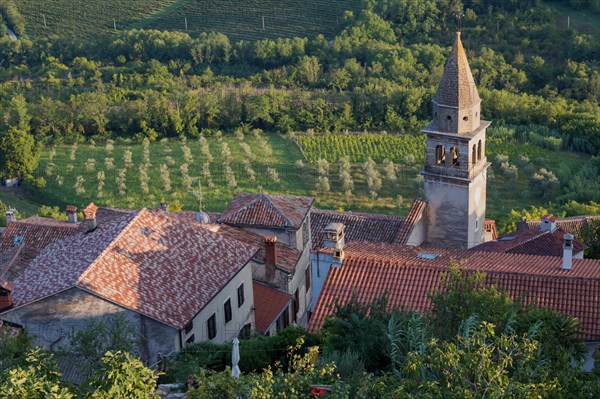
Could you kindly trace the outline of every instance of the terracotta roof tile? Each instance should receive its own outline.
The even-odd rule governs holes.
[[[555,221],[556,225],[565,231],[574,235],[579,238],[581,234],[581,230],[583,226],[591,220],[600,220],[600,215],[585,215],[583,216],[576,216],[564,218],[557,218]],[[535,229],[539,230],[541,226],[541,220],[528,220],[525,222],[525,226],[530,229]]]
[[[407,241],[414,227],[415,223],[425,210],[427,205],[427,202],[417,197],[413,203],[406,217],[403,222],[401,227],[395,240],[396,243],[405,244]]]
[[[221,215],[218,221],[221,223],[244,226],[257,226],[298,229],[308,214],[314,200],[314,198],[294,196],[276,196],[261,194],[256,194],[240,193],[234,197],[227,208]]]
[[[90,233],[81,232],[64,240],[49,246],[21,273],[14,279],[15,290],[13,296],[15,306],[21,306],[75,286],[176,328],[182,328],[233,276],[239,272],[254,255],[257,249],[189,223],[182,222],[163,214],[144,209],[135,213],[124,213],[113,218],[111,223],[98,224],[98,228]]]
[[[313,248],[317,249],[322,247],[322,232],[329,223],[341,223],[345,225],[345,243],[358,240],[365,241],[380,242],[391,243],[395,241],[401,229],[404,219],[403,217],[377,214],[350,212],[339,212],[333,211],[312,208],[310,220]]]
[[[536,229],[518,230],[512,233],[499,237],[499,240],[486,242],[470,249],[473,251],[498,252],[548,256],[563,256],[563,243],[565,232],[559,228],[553,232]],[[573,254],[579,253],[585,249],[585,245],[575,238],[573,241]]]
[[[216,232],[261,249],[256,254],[254,259],[261,263],[265,263],[265,250],[264,237],[262,235],[239,228],[223,224],[219,226]],[[302,253],[298,250],[278,241],[276,242],[277,250],[277,267],[288,272],[293,272],[299,260]]]
[[[255,316],[256,330],[261,333],[265,333],[277,319],[292,300],[292,296],[262,284],[254,282],[253,285],[254,296]]]
[[[14,248],[14,239],[18,236],[24,237],[23,244],[40,251],[48,245],[66,238],[77,233],[78,225],[59,220],[36,216],[17,221],[10,224],[7,228],[6,232],[0,240],[0,252]]]
[[[558,257],[537,256],[501,253],[486,253],[470,251],[426,250],[438,256],[432,260],[417,258],[423,248],[360,242],[347,245],[343,267],[330,269],[309,324],[309,330],[314,331],[321,327],[325,317],[332,315],[334,303],[346,303],[355,291],[359,302],[368,303],[387,292],[390,308],[405,308],[426,312],[431,306],[427,294],[438,288],[441,277],[452,261],[462,262],[461,268],[486,272],[488,283],[496,282],[514,298],[523,295],[526,303],[532,302],[578,318],[584,331],[583,339],[600,340],[600,260],[573,259],[573,270],[562,270],[562,259]]]

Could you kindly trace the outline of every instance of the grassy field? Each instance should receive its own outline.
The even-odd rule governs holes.
[[[346,10],[358,10],[361,0],[291,0],[285,1],[267,0],[263,1],[251,0],[109,0],[102,1],[69,0],[18,0],[17,6],[25,18],[27,30],[31,35],[38,36],[54,35],[65,36],[89,36],[114,32],[115,25],[118,30],[137,28],[173,30],[185,31],[187,22],[187,30],[192,36],[201,32],[216,31],[224,33],[234,39],[243,39],[248,40],[264,38],[306,36],[311,37],[321,33],[329,36]]]
[[[405,214],[411,202],[420,192],[420,186],[415,179],[421,169],[424,140],[416,140],[410,151],[398,152],[397,144],[401,136],[376,134],[331,136],[296,137],[297,142],[311,142],[302,149],[288,137],[271,134],[257,135],[245,134],[243,138],[232,135],[207,138],[206,142],[212,158],[209,164],[210,178],[202,168],[207,163],[198,140],[162,142],[150,144],[147,156],[152,166],[145,167],[148,178],[148,193],[143,193],[139,167],[144,163],[144,150],[141,144],[115,144],[110,154],[104,144],[93,145],[65,146],[45,150],[35,175],[43,177],[48,185],[34,194],[37,201],[46,204],[63,206],[67,204],[83,205],[91,201],[107,206],[134,208],[153,207],[161,200],[180,203],[184,209],[197,209],[197,200],[190,190],[197,190],[197,179],[187,188],[181,164],[188,164],[188,177],[202,176],[205,210],[222,211],[236,192],[247,192],[315,196],[317,207],[394,214]],[[568,166],[574,174],[586,158],[580,154],[550,151],[532,144],[525,145],[504,137],[495,137],[493,129],[488,137],[488,160],[494,162],[498,154],[508,155],[510,164],[518,165],[518,178],[503,175],[497,165],[492,168],[488,182],[488,217],[499,219],[507,215],[511,209],[519,209],[532,205],[541,205],[545,202],[530,192],[528,177],[542,166],[555,172],[563,165]],[[353,149],[345,152],[336,147],[338,156],[348,155],[352,160],[351,174],[355,188],[347,198],[342,188],[337,158],[331,156],[329,172],[330,191],[325,193],[317,191],[317,175],[315,167],[306,159],[317,160],[332,143],[344,139],[344,148]],[[375,198],[370,196],[362,166],[366,154],[377,160],[377,169],[382,180],[382,186]],[[393,160],[396,166],[396,180],[387,180],[384,166],[380,160],[385,158]],[[235,180],[234,185],[223,162],[223,149],[225,143],[231,154],[227,163]],[[104,174],[102,189],[99,194],[99,171]],[[126,151],[131,151],[131,164],[126,166]],[[165,170],[169,171],[169,190],[164,180]],[[360,145],[366,140],[379,145],[369,147]],[[525,156],[529,161],[518,160],[518,155]],[[296,165],[299,160],[304,162],[303,168]],[[106,158],[110,158],[111,167],[107,167]]]
[[[563,29],[567,29],[570,24],[570,29],[575,29],[581,32],[592,35],[596,40],[600,40],[600,14],[596,13],[591,10],[574,10],[565,4],[551,1],[546,1],[547,4],[559,12],[560,17],[558,22]]]

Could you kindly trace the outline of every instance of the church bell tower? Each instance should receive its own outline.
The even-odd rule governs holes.
[[[449,248],[469,248],[482,243],[486,208],[486,171],[489,166],[485,154],[485,132],[491,122],[480,120],[480,98],[460,38],[460,32],[457,32],[453,48],[445,67],[442,78],[433,101],[433,122],[422,130],[426,137],[426,157],[424,170],[420,173],[424,176],[424,195],[428,203],[427,216],[427,241],[432,245]]]

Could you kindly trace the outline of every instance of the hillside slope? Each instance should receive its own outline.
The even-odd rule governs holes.
[[[19,0],[18,7],[26,21],[27,30],[31,36],[87,36],[109,34],[115,31],[133,28],[139,28],[173,30],[186,30],[186,20],[188,33],[196,35],[201,32],[214,31],[225,33],[233,39],[243,39],[247,40],[263,38],[305,36],[311,37],[321,33],[329,36],[346,10],[358,10],[361,0],[289,0],[285,1],[269,0],[262,1],[252,0],[109,0],[102,1],[78,0],[46,0],[41,6],[39,0]]]

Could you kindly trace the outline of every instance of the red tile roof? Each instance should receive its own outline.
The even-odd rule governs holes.
[[[256,330],[263,334],[268,331],[272,325],[291,302],[292,300],[292,296],[254,281],[253,286],[254,296],[255,316]]]
[[[396,243],[405,244],[407,241],[414,227],[415,222],[421,217],[427,206],[427,202],[417,197],[413,203],[406,217],[403,222],[401,227],[395,240]]]
[[[5,277],[10,280],[18,273],[47,246],[71,236],[78,232],[78,225],[59,220],[35,216],[15,222],[11,223],[7,229],[5,235],[0,238],[0,277]],[[15,238],[22,237],[21,244],[15,246]]]
[[[314,199],[309,197],[291,196],[276,196],[261,194],[256,194],[240,193],[234,197],[227,208],[220,216],[219,222],[233,225],[248,226],[257,226],[299,229],[308,214],[313,203]]]
[[[426,250],[439,256],[433,260],[418,258],[423,248],[358,242],[347,246],[343,267],[330,269],[309,324],[309,331],[315,331],[321,327],[325,317],[332,316],[334,302],[344,304],[356,293],[358,301],[368,303],[384,294],[388,294],[390,308],[403,308],[425,311],[432,307],[427,295],[438,288],[441,277],[452,261],[461,262],[462,268],[487,272],[487,282],[497,284],[508,291],[512,298],[523,296],[526,303],[532,302],[578,318],[584,331],[583,339],[600,340],[600,260],[573,259],[573,270],[562,270],[562,259],[558,257],[537,256],[502,253],[486,253],[470,251]]]
[[[264,237],[262,235],[239,228],[223,224],[219,226],[216,232],[261,249],[256,254],[254,259],[261,263],[265,263],[265,250]],[[293,272],[299,260],[302,253],[298,250],[278,241],[276,242],[277,252],[277,267],[287,272]]]
[[[512,233],[502,236],[497,241],[489,241],[472,248],[471,251],[499,252],[548,256],[563,256],[563,244],[565,232],[559,228],[553,232],[547,231],[541,231],[538,229],[532,229],[518,230]],[[575,238],[573,241],[573,253],[577,254],[585,249],[585,245]]]
[[[77,233],[78,225],[59,220],[35,216],[29,218],[17,221],[12,223],[8,226],[5,234],[0,239],[0,253],[4,251],[12,249],[15,245],[13,240],[18,236],[24,237],[23,244],[29,247],[40,251],[50,244],[59,241]]]
[[[86,290],[105,299],[174,327],[181,328],[195,316],[231,278],[237,274],[256,253],[257,248],[214,233],[193,224],[182,222],[167,215],[145,209],[134,213],[126,213],[113,217],[112,223],[98,224],[97,229],[89,233],[82,232],[49,246],[13,280],[14,287],[13,300],[16,307],[25,305],[69,288],[76,287]]]
[[[358,241],[365,241],[391,243],[395,241],[401,229],[405,217],[353,212],[339,212],[328,210],[324,210],[312,208],[310,220],[313,248],[317,249],[322,247],[322,232],[329,223],[341,223],[345,225],[345,242]]]
[[[565,231],[574,235],[577,237],[580,237],[582,227],[591,220],[600,220],[600,215],[585,215],[583,216],[576,216],[564,218],[557,218],[555,221],[556,225]],[[540,229],[541,224],[541,220],[526,220],[525,225],[530,229]]]

